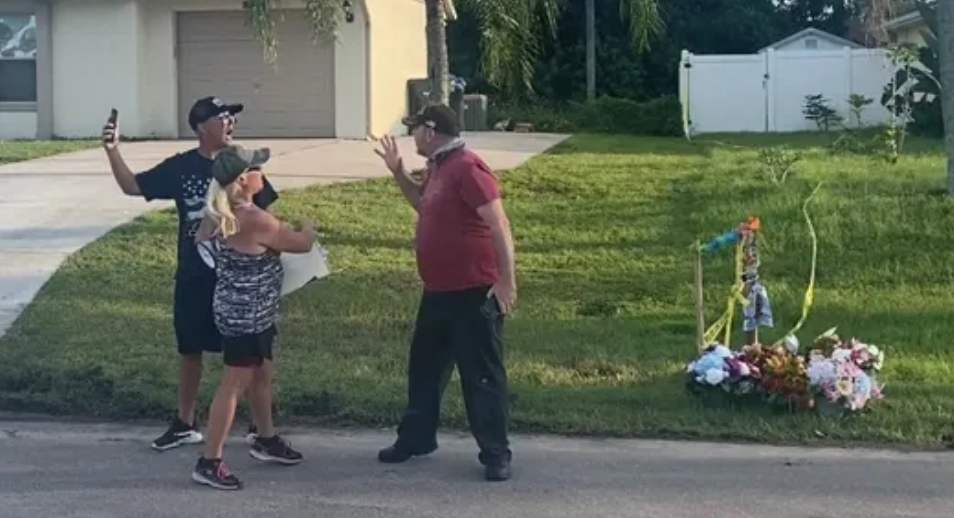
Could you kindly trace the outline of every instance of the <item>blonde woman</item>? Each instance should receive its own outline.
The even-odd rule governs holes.
[[[217,278],[213,301],[215,323],[223,337],[222,347],[225,371],[211,406],[204,454],[199,458],[192,476],[195,481],[219,489],[241,489],[242,482],[231,473],[222,459],[225,439],[232,425],[238,399],[246,391],[271,405],[271,369],[262,368],[271,362],[283,276],[280,252],[308,252],[315,242],[316,233],[311,222],[303,221],[299,230],[293,230],[252,202],[252,197],[264,187],[262,168],[271,155],[268,149],[250,150],[234,144],[217,154],[212,169],[213,181],[210,187],[206,207],[206,215],[195,239],[205,246],[214,263]],[[275,433],[270,412],[257,418],[257,434],[252,443],[249,455],[259,460],[297,465],[303,456]]]

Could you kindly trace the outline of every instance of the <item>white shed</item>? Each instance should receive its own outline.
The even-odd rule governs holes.
[[[864,46],[852,41],[815,28],[807,28],[765,47],[759,50],[759,54],[773,48],[776,51],[784,51],[797,50],[801,51],[820,50],[835,50],[847,47],[854,49],[864,48]]]

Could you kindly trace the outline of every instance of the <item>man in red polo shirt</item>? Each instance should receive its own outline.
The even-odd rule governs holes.
[[[384,137],[378,155],[382,157],[408,202],[418,213],[415,241],[418,271],[424,285],[410,350],[408,372],[408,402],[393,445],[378,452],[380,462],[397,463],[435,451],[442,394],[455,364],[458,368],[471,431],[477,442],[487,481],[510,479],[511,452],[508,439],[509,401],[502,337],[504,317],[512,310],[516,297],[513,242],[496,178],[487,165],[461,141],[457,114],[447,106],[430,106],[402,121],[411,130],[418,153],[427,158],[427,171],[422,185],[412,181],[392,137]]]

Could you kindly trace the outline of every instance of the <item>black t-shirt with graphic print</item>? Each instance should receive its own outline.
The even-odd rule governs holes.
[[[202,259],[195,244],[194,237],[203,217],[208,188],[212,180],[212,160],[201,155],[196,148],[168,158],[151,169],[136,175],[136,180],[143,197],[148,201],[155,200],[174,200],[177,208],[179,222],[178,233],[178,262],[176,272],[177,279],[213,279],[216,273]],[[278,195],[268,180],[264,178],[264,188],[254,196],[253,201],[259,208],[266,209],[278,199]]]

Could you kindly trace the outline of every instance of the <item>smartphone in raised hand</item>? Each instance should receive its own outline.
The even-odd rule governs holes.
[[[107,121],[106,127],[104,128],[102,137],[103,143],[108,149],[116,146],[118,140],[117,129],[118,113],[117,109],[113,108]]]

